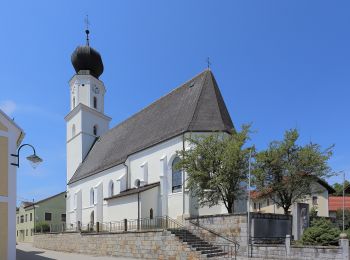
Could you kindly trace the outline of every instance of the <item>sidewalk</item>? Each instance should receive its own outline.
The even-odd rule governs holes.
[[[19,243],[17,246],[17,255],[16,259],[19,260],[46,260],[50,259],[69,260],[73,260],[71,259],[78,260],[132,260],[135,258],[113,257],[97,257],[86,255],[69,253],[39,249],[32,246],[32,244],[28,243]]]

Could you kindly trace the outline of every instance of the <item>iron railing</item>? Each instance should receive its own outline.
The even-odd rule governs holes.
[[[226,254],[227,252],[227,257],[230,257],[236,259],[237,254],[240,246],[238,242],[224,236],[209,228],[202,225],[200,225],[199,220],[197,217],[196,221],[189,220],[189,223],[197,227],[198,228],[210,233],[211,234],[215,236],[215,237],[225,241],[224,243],[216,242],[211,243],[211,244],[219,246],[223,249]]]
[[[93,233],[101,233],[99,232],[108,233],[135,232],[141,231],[162,230],[167,230],[180,237],[183,242],[187,242],[191,246],[191,241],[195,240],[194,236],[185,226],[173,219],[167,216],[158,216],[160,217],[136,219],[125,219],[120,221],[102,222],[83,224],[79,222],[70,225],[62,224],[55,225],[51,224],[48,229],[37,229],[35,233],[51,233],[70,232]],[[209,231],[214,234],[225,239],[227,243],[209,242],[213,247],[219,248],[226,254],[221,256],[227,258],[236,259],[237,252],[240,245],[235,241],[228,239],[213,231]]]

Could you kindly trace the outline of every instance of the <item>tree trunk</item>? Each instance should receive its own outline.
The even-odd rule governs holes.
[[[233,212],[234,210],[234,202],[232,203],[227,203],[227,206],[225,205],[227,209],[228,213],[235,213]]]
[[[283,210],[284,208],[284,213],[285,215],[289,215],[289,211],[288,213],[290,207],[284,207]]]

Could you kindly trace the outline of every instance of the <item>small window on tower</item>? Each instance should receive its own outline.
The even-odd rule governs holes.
[[[93,133],[96,137],[97,133],[97,125],[94,125],[93,128]]]
[[[73,108],[75,108],[75,102],[76,104],[75,100],[75,97],[73,97]]]
[[[97,99],[95,96],[93,99],[93,106],[96,110],[97,108]]]

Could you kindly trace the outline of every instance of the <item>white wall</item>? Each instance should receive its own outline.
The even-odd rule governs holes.
[[[81,180],[72,184],[67,186],[68,195],[66,199],[71,201],[66,204],[72,205],[73,195],[76,191],[81,190],[82,194],[82,223],[84,224],[90,222],[90,217],[91,211],[95,210],[95,221],[97,221],[97,212],[95,206],[101,205],[101,212],[105,217],[105,209],[103,209],[107,204],[103,199],[109,197],[108,190],[110,181],[113,181],[116,189],[118,179],[125,174],[126,169],[123,165],[119,165],[114,167],[100,173]],[[95,189],[96,205],[91,205],[90,200],[90,189],[95,188],[98,183],[102,185],[100,189]],[[69,212],[67,207],[67,224],[69,219],[72,223],[76,223],[74,209],[70,208]]]
[[[150,189],[141,193],[141,218],[150,218],[150,209],[153,209],[153,217],[160,216],[159,205],[159,198],[160,200],[159,191],[159,187],[155,187],[155,188]]]
[[[150,208],[154,209],[154,216],[161,215],[167,215],[176,220],[184,215],[189,217],[190,213],[199,212],[199,214],[217,214],[226,213],[226,209],[221,205],[211,208],[195,209],[194,211],[192,207],[195,203],[196,198],[190,198],[188,191],[183,195],[183,191],[172,193],[172,163],[176,155],[176,151],[183,150],[183,136],[181,135],[129,156],[125,163],[128,165],[129,173],[128,188],[134,188],[134,183],[136,179],[143,180],[145,175],[145,169],[147,170],[148,180],[148,184],[157,182],[161,182],[160,190],[156,192],[153,189],[144,193],[142,200],[144,205],[142,215],[148,217]],[[72,192],[77,189],[82,189],[82,199],[83,223],[89,222],[90,217],[90,213],[94,208],[89,203],[90,189],[99,183],[103,183],[103,198],[107,198],[109,183],[112,178],[115,181],[121,178],[126,172],[126,167],[122,164],[79,181],[68,186],[68,190]],[[134,205],[135,201],[134,196],[114,199],[107,202],[103,200],[103,222],[121,220],[125,218],[137,219],[137,206]],[[115,182],[115,193],[119,193],[118,183]],[[160,195],[167,199],[166,203],[160,201]],[[72,211],[67,213],[67,219],[69,219],[68,214],[74,215]],[[125,178],[123,185],[127,182]]]
[[[107,211],[108,213],[105,217],[105,222],[122,221],[120,220],[127,219],[132,220],[137,219],[138,210],[137,209],[138,203],[137,198],[137,194],[136,194],[129,196],[125,196],[117,199],[111,200],[108,201],[108,207]]]

